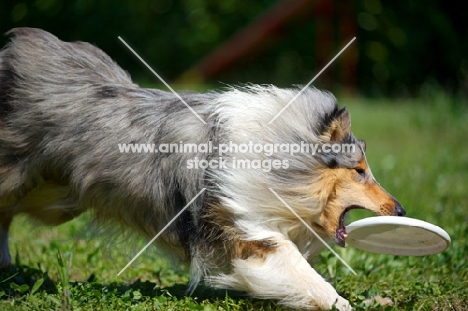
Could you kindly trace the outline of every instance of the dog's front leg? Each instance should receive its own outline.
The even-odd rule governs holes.
[[[261,241],[239,242],[245,244],[238,247],[237,258],[233,259],[233,270],[231,274],[208,278],[216,286],[249,292],[252,296],[260,298],[279,299],[280,303],[290,307],[317,310],[328,310],[334,306],[339,310],[351,310],[349,302],[337,294],[336,290],[319,275],[309,264],[291,241],[287,240],[265,242]]]

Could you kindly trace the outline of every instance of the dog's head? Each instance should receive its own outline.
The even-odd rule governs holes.
[[[320,175],[324,189],[327,193],[327,199],[317,224],[340,246],[344,246],[346,233],[344,219],[346,213],[353,209],[366,209],[380,215],[386,215],[405,216],[405,211],[395,198],[385,191],[374,178],[367,162],[365,154],[366,146],[365,142],[354,138],[351,132],[351,123],[348,111],[344,108],[336,111],[326,119],[321,137],[324,145],[328,143],[328,149],[335,144],[335,149],[341,152],[327,153],[322,152],[319,157],[325,168],[321,170]]]

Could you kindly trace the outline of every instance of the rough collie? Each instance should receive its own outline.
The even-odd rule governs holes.
[[[191,289],[201,282],[212,286],[243,291],[254,297],[279,300],[281,304],[296,308],[350,310],[350,304],[309,265],[308,260],[321,251],[323,245],[299,218],[303,220],[321,237],[330,239],[344,247],[346,234],[344,216],[352,208],[364,208],[381,215],[405,215],[401,205],[376,182],[366,161],[364,142],[353,137],[349,113],[345,108],[339,109],[335,97],[329,93],[312,88],[279,89],[273,86],[250,85],[209,93],[180,93],[182,100],[170,92],[141,88],[132,82],[129,75],[100,50],[91,44],[80,42],[67,43],[40,29],[20,28],[8,32],[12,39],[0,53],[0,267],[9,266],[8,230],[14,215],[24,213],[48,225],[59,225],[87,211],[93,215],[97,225],[120,226],[152,239],[185,207],[184,211],[162,233],[156,241],[159,246],[187,261],[191,268]]]

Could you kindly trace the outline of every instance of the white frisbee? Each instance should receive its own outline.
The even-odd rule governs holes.
[[[421,220],[406,217],[392,216],[379,216],[362,219],[354,222],[346,227],[347,236],[345,242],[352,246],[365,251],[382,254],[386,254],[408,256],[421,256],[440,253],[448,247],[451,241],[450,237],[446,231],[437,226]]]

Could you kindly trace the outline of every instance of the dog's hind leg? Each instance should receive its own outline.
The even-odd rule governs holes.
[[[0,268],[6,268],[10,266],[11,262],[11,257],[9,252],[8,241],[8,232],[11,222],[13,218],[10,214],[4,212],[0,212]]]
[[[8,230],[15,214],[24,213],[44,224],[53,226],[61,224],[70,220],[81,214],[84,210],[77,207],[76,201],[69,197],[70,188],[66,185],[62,185],[46,182],[29,191],[28,193],[19,199],[13,200],[10,195],[10,200],[3,200],[0,205],[0,268],[7,268],[11,263],[11,257],[9,252],[8,239]]]
[[[3,163],[2,158],[0,158],[0,268],[5,268],[11,265],[11,258],[8,245],[9,228],[14,215],[18,213],[16,205],[24,196],[27,191],[27,183],[24,179],[24,174],[21,173],[22,167],[17,166],[15,167],[9,167]]]
[[[282,239],[267,241],[242,241],[238,243],[235,258],[232,262],[232,272],[228,275],[221,275],[206,278],[208,282],[217,287],[226,288],[248,292],[254,297],[266,299],[279,299],[281,304],[291,307],[312,310],[328,310],[335,306],[337,310],[344,311],[352,310],[348,301],[338,295],[335,289],[316,272],[305,259],[291,241]]]

